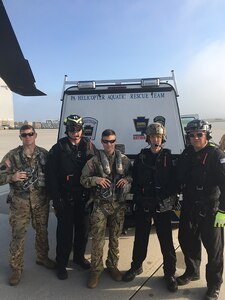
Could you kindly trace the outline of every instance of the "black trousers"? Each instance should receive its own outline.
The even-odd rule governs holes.
[[[179,233],[178,237],[182,251],[183,252],[186,266],[186,271],[190,274],[194,274],[199,275],[199,272],[201,260],[201,242],[202,242],[207,252],[208,258],[208,262],[206,266],[206,279],[208,287],[220,287],[223,281],[222,279],[223,269],[224,234],[224,228],[215,228],[214,223],[215,217],[213,213],[209,213],[204,217],[198,216],[198,221],[193,223],[193,218],[188,212],[182,211],[180,218]]]
[[[76,197],[72,203],[66,203],[66,207],[56,213],[58,224],[57,222],[56,241],[57,242],[56,249],[56,260],[59,267],[65,267],[68,265],[69,257],[73,247],[73,260],[79,260],[84,258],[85,250],[88,239],[89,229],[89,217],[85,210],[85,203],[81,198]]]
[[[146,257],[147,253],[149,239],[149,235],[151,230],[152,222],[153,217],[156,229],[156,231],[159,241],[163,258],[164,267],[164,272],[165,276],[174,276],[176,269],[176,255],[175,250],[173,244],[172,233],[171,216],[170,211],[162,213],[157,213],[154,211],[144,212],[141,208],[136,211],[136,226],[132,260],[131,267],[135,269],[139,268],[142,264]]]

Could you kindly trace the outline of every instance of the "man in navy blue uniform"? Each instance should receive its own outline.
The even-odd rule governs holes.
[[[89,219],[85,208],[88,196],[87,191],[80,183],[80,178],[82,169],[87,161],[94,155],[95,148],[90,140],[82,136],[83,130],[83,119],[75,114],[71,114],[63,121],[66,128],[65,132],[67,136],[60,139],[52,148],[49,152],[46,168],[47,185],[53,204],[55,210],[58,223],[56,236],[57,242],[56,251],[57,273],[58,278],[62,280],[67,279],[68,275],[66,268],[68,263],[70,253],[73,246],[73,259],[74,263],[79,265],[85,269],[90,269],[90,264],[84,255],[89,233]]]
[[[175,170],[171,153],[169,149],[163,149],[162,145],[165,141],[166,137],[165,128],[161,123],[156,122],[149,125],[146,130],[146,140],[150,147],[142,149],[135,160],[133,168],[133,185],[134,199],[136,206],[136,224],[135,237],[131,267],[123,276],[123,281],[130,281],[143,272],[142,264],[146,257],[150,232],[153,218],[156,227],[156,231],[160,244],[163,257],[164,269],[164,277],[166,282],[167,288],[170,292],[177,292],[177,283],[175,278],[176,264],[176,256],[172,238],[171,215],[171,210],[173,207],[174,196],[176,192]]]
[[[177,278],[178,285],[185,285],[192,281],[200,279],[201,247],[201,241],[206,249],[208,257],[208,262],[206,266],[206,279],[208,289],[205,296],[205,300],[214,300],[218,299],[221,283],[222,285],[223,262],[224,240],[224,233],[223,229],[225,222],[225,154],[213,144],[208,141],[211,139],[211,126],[206,120],[193,120],[187,124],[185,129],[188,145],[181,155],[178,165],[178,180],[182,187],[183,200],[180,219],[179,234],[179,242],[184,255],[186,267],[184,274]]]

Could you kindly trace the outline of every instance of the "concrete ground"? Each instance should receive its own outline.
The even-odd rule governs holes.
[[[10,239],[10,228],[8,222],[8,206],[6,203],[6,198],[7,186],[3,186],[0,192],[0,239],[1,243],[0,250],[0,299],[9,300],[17,299],[26,300],[40,299],[69,300],[71,299],[82,300],[96,299],[101,300],[110,299],[114,300],[123,299],[133,299],[138,300],[154,298],[155,299],[188,299],[195,300],[204,299],[204,295],[206,291],[205,271],[206,257],[205,251],[203,254],[203,259],[201,267],[201,280],[192,282],[188,286],[179,287],[178,293],[171,293],[167,291],[163,277],[162,258],[157,238],[154,229],[150,236],[148,255],[144,263],[144,272],[138,276],[131,282],[114,282],[105,270],[101,276],[100,282],[96,289],[88,289],[86,286],[88,276],[88,272],[74,265],[71,260],[68,268],[69,278],[62,281],[57,279],[55,271],[49,270],[35,264],[34,237],[34,230],[30,227],[27,233],[25,245],[24,270],[20,284],[15,287],[8,286],[8,278],[10,274],[10,269],[8,265],[8,251]],[[129,229],[127,235],[122,235],[120,239],[120,254],[119,269],[123,272],[130,268],[134,235],[134,229]],[[49,238],[50,250],[49,257],[55,258],[55,239],[56,219],[54,213],[51,212],[49,220]],[[178,227],[174,224],[173,234],[177,257],[177,276],[183,274],[184,270],[184,265],[183,256],[178,243],[177,237]],[[225,285],[223,283],[219,299],[224,299],[225,293]],[[88,244],[86,257],[90,260],[90,250],[91,238]],[[106,258],[108,241],[107,236],[104,252],[104,259]]]

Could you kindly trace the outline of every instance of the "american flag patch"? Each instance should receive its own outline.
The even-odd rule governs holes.
[[[8,158],[6,161],[5,159],[5,164],[9,169],[11,166],[11,162]]]

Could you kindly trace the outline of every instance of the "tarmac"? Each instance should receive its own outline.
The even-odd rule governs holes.
[[[193,281],[187,285],[179,287],[178,292],[172,293],[167,290],[163,277],[163,262],[158,240],[154,228],[150,234],[148,254],[143,264],[144,272],[136,277],[132,282],[116,282],[111,279],[107,271],[104,271],[100,279],[99,285],[94,289],[88,289],[86,285],[89,271],[84,270],[72,263],[72,256],[68,268],[69,279],[65,280],[59,280],[56,276],[55,271],[46,269],[41,266],[35,264],[34,231],[30,225],[27,233],[25,242],[24,269],[21,281],[18,286],[12,287],[8,285],[8,279],[11,271],[8,262],[8,257],[9,245],[11,237],[11,230],[8,221],[8,217],[9,209],[6,203],[6,198],[8,191],[8,185],[0,186],[0,300],[12,300],[16,299],[21,300],[47,299],[62,300],[87,300],[91,299],[95,300],[116,300],[120,299],[125,300],[160,299],[185,299],[198,300],[203,299],[206,292],[205,267],[207,263],[207,256],[203,247],[201,270],[201,278],[197,281]],[[132,254],[134,235],[134,228],[130,228],[127,235],[121,235],[120,242],[120,252],[119,269],[123,272],[129,269],[132,258]],[[178,229],[178,224],[173,224],[173,235],[177,258],[177,269],[176,276],[181,276],[184,272],[185,268],[183,256],[177,239]],[[52,211],[49,217],[49,243],[50,247],[49,256],[54,259],[56,243],[55,235],[56,229],[56,217]],[[1,137],[0,159],[9,149],[13,148],[11,141],[5,139],[9,137],[4,133]],[[53,142],[45,132],[43,141],[40,131],[39,140],[43,147],[48,142],[48,149]],[[90,236],[86,251],[86,258],[90,260],[90,255],[91,237]],[[225,299],[225,284],[222,283],[219,299]],[[106,260],[108,241],[107,234],[104,250],[104,261]],[[16,147],[19,144],[18,135],[13,133],[13,137],[17,136],[16,140],[12,139]],[[52,140],[56,135],[51,130]]]
[[[150,299],[188,299],[195,300],[204,299],[204,295],[206,291],[205,268],[207,258],[204,250],[201,267],[201,279],[179,288],[177,293],[172,293],[167,290],[163,277],[163,270],[162,257],[157,237],[155,232],[154,227],[150,235],[148,253],[147,257],[143,265],[145,271],[131,282],[116,282],[112,280],[106,270],[101,274],[99,285],[94,289],[88,289],[86,285],[89,271],[84,270],[72,263],[72,257],[69,263],[68,270],[69,276],[67,280],[59,280],[54,270],[48,270],[41,266],[35,264],[34,231],[30,225],[26,236],[24,260],[24,269],[21,281],[18,286],[14,287],[9,286],[8,279],[11,271],[8,262],[8,250],[11,237],[10,227],[8,221],[8,204],[6,204],[6,194],[9,186],[3,186],[4,190],[1,189],[0,196],[0,239],[1,243],[0,250],[0,299],[9,300],[17,299],[26,300],[42,299],[67,300],[73,299],[80,300],[98,299],[99,300],[107,299],[116,300],[120,299],[125,300],[131,299],[135,300]],[[119,268],[123,273],[130,268],[134,236],[134,228],[129,228],[127,235],[121,235],[120,242],[120,253]],[[183,274],[185,266],[182,253],[180,249],[177,237],[178,229],[178,224],[173,224],[173,235],[177,258],[177,276]],[[56,222],[56,217],[52,211],[49,218],[49,241],[50,247],[49,256],[54,259],[56,242],[55,240]],[[86,251],[86,258],[90,260],[90,255],[91,237],[90,236]],[[104,249],[104,260],[106,260],[108,242],[108,238],[106,234],[106,241]],[[225,293],[225,284],[223,284],[221,290],[219,299],[224,299]]]

